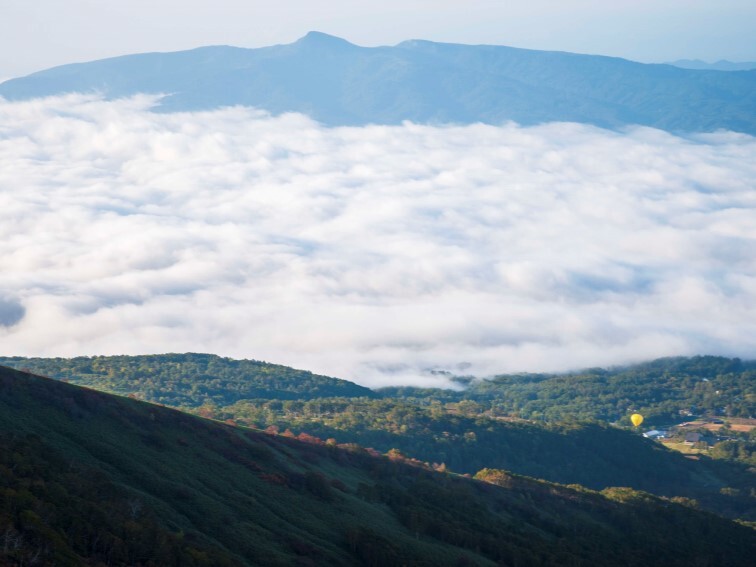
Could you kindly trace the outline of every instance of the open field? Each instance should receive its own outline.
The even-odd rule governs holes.
[[[670,440],[662,440],[663,445],[668,448],[679,452],[687,455],[708,454],[708,449],[703,449],[697,448],[692,445],[681,442],[674,442]]]
[[[744,418],[731,418],[715,416],[709,419],[701,419],[683,423],[677,426],[680,429],[706,429],[710,431],[717,431],[723,427],[728,422],[731,430],[739,432],[749,432],[756,427],[756,419]],[[714,423],[718,421],[723,423]]]

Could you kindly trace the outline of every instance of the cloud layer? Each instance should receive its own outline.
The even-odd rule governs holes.
[[[622,363],[666,355],[716,353],[753,358],[756,350],[756,138],[727,132],[683,138],[643,127],[618,133],[580,125],[431,127],[414,125],[327,129],[298,114],[273,117],[243,107],[193,114],[153,114],[148,96],[114,102],[71,96],[20,103],[0,102],[0,344],[4,355],[126,354],[191,351],[263,359],[371,384],[435,382],[423,369],[440,368],[482,375],[496,372],[554,370]]]

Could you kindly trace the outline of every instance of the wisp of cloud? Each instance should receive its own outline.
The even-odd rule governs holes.
[[[150,111],[154,98],[140,96],[113,102],[75,95],[20,103],[0,102],[0,334],[3,355],[56,356],[194,351],[268,360],[373,385],[402,383],[444,385],[432,368],[479,375],[510,371],[550,371],[630,362],[659,356],[704,353],[753,357],[756,340],[756,138],[727,132],[680,137],[644,127],[615,132],[582,125],[558,123],[525,128],[513,124],[434,127],[417,125],[325,128],[298,114],[273,117],[246,107],[196,113],[159,114]]]

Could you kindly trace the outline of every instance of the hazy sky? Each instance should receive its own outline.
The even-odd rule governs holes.
[[[756,41],[754,35],[756,4],[753,0],[515,0],[471,0],[384,0],[380,2],[361,0],[279,0],[275,2],[240,0],[0,0],[0,80],[60,64],[135,52],[179,50],[209,44],[225,44],[249,47],[292,42],[312,29],[334,34],[361,45],[393,44],[413,38],[466,43],[483,43],[620,56],[641,61],[658,62],[684,58],[743,61],[756,61]]]

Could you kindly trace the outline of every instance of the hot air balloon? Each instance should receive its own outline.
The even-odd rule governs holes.
[[[637,427],[638,426],[643,422],[643,417],[641,414],[635,413],[630,416],[630,419],[633,425]]]

